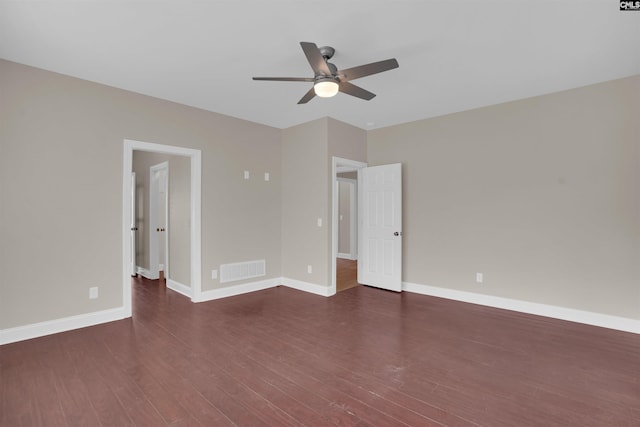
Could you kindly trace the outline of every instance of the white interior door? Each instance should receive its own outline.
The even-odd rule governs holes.
[[[136,222],[136,173],[132,171],[131,178],[131,219],[130,223],[131,235],[131,251],[130,272],[131,276],[137,276],[136,249],[136,233],[138,229]]]
[[[167,235],[168,225],[167,216],[167,198],[168,194],[167,187],[167,177],[168,169],[165,169],[158,172],[157,224],[159,230],[158,247],[158,256],[159,270],[164,272],[165,277],[167,277],[167,268],[168,264],[167,259]]]
[[[150,167],[149,210],[148,222],[150,226],[149,233],[149,278],[154,280],[159,278],[160,264],[166,263],[166,231],[167,227],[165,222],[167,218],[166,211],[166,190],[162,190],[168,175],[169,162],[164,162]]]
[[[358,265],[358,282],[364,284],[399,292],[402,290],[402,191],[401,164],[386,165],[362,168],[359,175],[360,181],[359,187],[362,195],[360,211],[362,216],[360,227],[360,261]]]

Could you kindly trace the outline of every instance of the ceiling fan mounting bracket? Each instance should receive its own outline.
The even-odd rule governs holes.
[[[326,60],[330,59],[334,56],[335,52],[335,49],[329,46],[323,46],[318,48],[321,54]]]

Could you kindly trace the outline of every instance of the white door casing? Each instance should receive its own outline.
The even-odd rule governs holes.
[[[202,263],[201,251],[201,191],[202,157],[201,150],[175,146],[125,139],[123,149],[123,211],[122,258],[123,264],[122,273],[123,307],[126,317],[130,317],[132,312],[132,300],[130,268],[131,252],[129,218],[131,211],[131,198],[129,193],[131,188],[131,173],[133,169],[133,150],[162,153],[190,157],[190,222],[191,226],[190,237],[190,252],[191,256],[190,269],[191,282],[190,286],[192,302],[202,301],[201,267]]]
[[[402,187],[401,164],[391,164],[364,168],[360,170],[362,205],[360,211],[362,217],[360,233],[361,246],[359,250],[360,258],[358,265],[358,282],[364,284],[399,292],[402,290]]]

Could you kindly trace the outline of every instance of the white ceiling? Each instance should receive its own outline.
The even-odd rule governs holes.
[[[328,116],[367,130],[640,74],[640,12],[620,12],[618,0],[409,1],[405,0],[369,1],[297,0],[135,1],[95,0],[73,1],[0,1],[0,58],[22,63],[280,128]],[[279,76],[312,77],[312,72],[298,42],[304,41],[333,46],[337,51],[332,61],[341,69],[395,57],[401,67],[353,82],[378,96],[367,102],[344,94],[328,99],[315,98],[306,105],[296,105],[311,83],[252,81],[251,76]]]

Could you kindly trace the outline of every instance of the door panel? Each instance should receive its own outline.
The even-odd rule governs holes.
[[[137,230],[136,213],[136,173],[132,171],[131,176],[131,222],[130,226],[131,232],[131,251],[130,272],[131,276],[137,276],[136,247],[136,234]]]
[[[361,172],[362,204],[362,245],[363,249],[361,265],[358,270],[358,282],[364,284],[400,292],[402,288],[402,191],[401,164],[387,165],[363,168]]]

